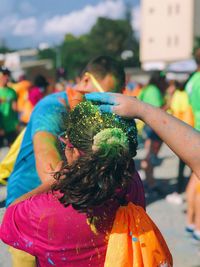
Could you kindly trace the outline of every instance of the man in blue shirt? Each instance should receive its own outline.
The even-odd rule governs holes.
[[[35,107],[28,124],[14,168],[9,178],[8,183],[6,206],[10,205],[16,199],[40,185],[41,183],[45,183],[47,190],[49,189],[54,180],[49,173],[49,165],[54,169],[61,160],[61,156],[57,147],[57,137],[66,127],[64,121],[67,112],[66,107],[68,104],[68,98],[66,92],[59,92],[48,96],[41,100]],[[104,56],[99,56],[89,62],[82,74],[80,82],[76,86],[75,90],[84,92],[105,91],[110,91],[121,92],[125,85],[125,74],[121,65],[116,61],[110,57]]]

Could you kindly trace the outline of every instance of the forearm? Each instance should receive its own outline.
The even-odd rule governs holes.
[[[52,170],[54,170],[58,164],[61,160],[61,157],[57,148],[57,144],[56,137],[48,133],[41,132],[37,134],[36,134],[34,138],[34,151],[36,162],[36,168],[39,176],[42,182],[49,181],[53,181],[53,178],[51,174]]]
[[[188,125],[170,115],[158,108],[153,107],[150,105],[142,103],[141,113],[140,114],[140,118],[151,127],[170,148],[181,158],[188,164],[198,177],[200,177],[200,135],[198,132]]]

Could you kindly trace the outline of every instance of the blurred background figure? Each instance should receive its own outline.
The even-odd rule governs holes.
[[[6,145],[10,146],[12,142],[13,142],[17,135],[17,129],[19,121],[18,120],[17,98],[17,95],[14,89],[8,87],[8,84],[10,76],[10,72],[7,68],[3,67],[0,67],[0,147]]]
[[[124,91],[123,90],[123,94],[130,96],[134,96],[135,97],[139,96],[140,93],[143,87],[144,86],[140,83],[128,82]]]
[[[145,172],[147,191],[150,193],[155,192],[160,194],[161,192],[157,184],[153,174],[154,166],[157,160],[157,155],[161,146],[162,142],[155,132],[147,125],[145,125],[143,130],[144,134],[145,142],[144,146],[146,151],[146,156],[141,162],[141,167]],[[141,101],[152,105],[156,107],[162,108],[164,105],[164,94],[166,87],[166,82],[164,74],[159,71],[154,71],[151,76],[148,83],[141,91],[138,97]]]
[[[42,75],[37,75],[34,80],[33,85],[29,87],[27,93],[27,98],[24,104],[23,110],[22,111],[20,115],[20,119],[21,125],[25,126],[29,121],[30,117],[34,107],[38,102],[40,100],[46,95],[48,86],[49,84],[45,77]]]
[[[194,125],[194,117],[191,106],[189,102],[189,98],[187,92],[184,90],[185,84],[184,82],[172,81],[170,81],[167,90],[168,94],[167,103],[167,109],[172,115],[188,124],[193,127]],[[167,195],[166,200],[171,203],[177,204],[181,204],[183,202],[182,195],[183,191],[184,193],[185,187],[184,170],[186,165],[184,161],[182,161],[179,157],[179,162],[177,179],[176,190],[174,193]]]
[[[194,238],[200,241],[200,182],[197,177],[193,172],[190,178],[190,179],[190,180],[186,189],[187,209],[187,222],[186,231],[191,232]],[[197,66],[196,72],[192,74],[186,85],[185,89],[189,96],[190,103],[193,111],[194,117],[194,128],[199,131],[200,131],[200,48],[197,48],[194,55]]]
[[[11,83],[11,85],[16,92],[18,97],[17,103],[19,119],[20,130],[26,125],[26,121],[24,121],[23,117],[24,112],[26,112],[26,110],[28,103],[27,103],[28,101],[29,91],[32,85],[32,83],[26,78],[25,74],[21,74],[19,78],[17,83]]]

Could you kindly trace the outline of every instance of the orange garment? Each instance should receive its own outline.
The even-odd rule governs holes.
[[[173,266],[173,262],[171,254],[164,239],[162,235],[154,223],[147,214],[144,209],[129,202],[128,206],[122,206],[118,209],[113,226],[109,239],[104,267],[169,267]]]
[[[83,101],[83,94],[79,92],[72,88],[68,87],[67,86],[66,91],[68,98],[68,102],[71,110],[72,109],[76,106],[76,105],[82,101]]]
[[[30,118],[31,112],[32,114],[33,106],[29,100],[29,91],[32,85],[33,84],[29,81],[27,80],[23,80],[15,84],[13,84],[13,88],[14,88],[18,96],[18,100],[17,104],[18,110],[20,114],[20,121],[26,124],[27,124]]]
[[[17,103],[18,107],[18,111],[21,112],[22,112],[24,108],[24,104],[25,104],[28,98],[28,92],[31,86],[32,85],[30,81],[26,80],[22,80],[24,81],[21,81],[15,84],[13,84],[13,88],[14,88],[18,96],[18,101]]]
[[[141,86],[137,86],[132,90],[130,90],[126,88],[125,89],[123,92],[124,95],[137,97],[140,93],[142,89]]]
[[[27,99],[28,100],[24,103],[24,107],[23,110],[20,115],[20,121],[26,124],[29,122],[30,118],[32,112],[34,107],[31,102]]]

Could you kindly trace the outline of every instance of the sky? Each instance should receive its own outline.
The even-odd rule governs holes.
[[[4,41],[9,48],[18,49],[29,47],[37,47],[42,44],[57,45],[63,40],[66,33],[70,33],[76,36],[89,32],[92,27],[96,22],[97,18],[101,16],[116,19],[124,18],[126,8],[125,4],[128,3],[131,9],[132,19],[132,26],[137,33],[139,30],[139,18],[140,10],[139,6],[140,0],[1,0],[0,17],[0,42]]]

